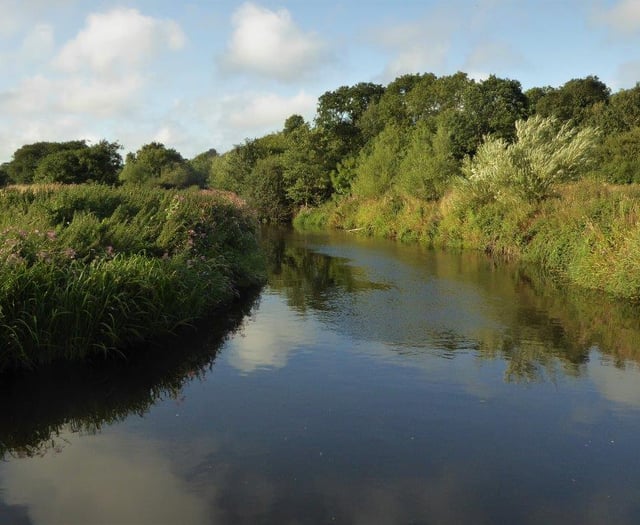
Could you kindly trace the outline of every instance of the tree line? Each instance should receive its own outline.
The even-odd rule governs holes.
[[[61,143],[42,142],[25,146],[15,151],[12,160],[0,167],[0,183],[60,182],[151,185],[167,188],[197,186],[234,191],[249,201],[264,220],[287,221],[300,209],[351,196],[371,199],[390,193],[437,201],[454,185],[464,188],[477,203],[492,199],[544,200],[556,183],[589,175],[614,184],[640,183],[640,85],[615,93],[595,75],[571,80],[559,87],[535,87],[524,91],[519,81],[493,75],[479,82],[460,72],[439,77],[431,73],[402,75],[387,85],[366,82],[340,87],[319,96],[315,119],[308,123],[299,114],[288,117],[280,131],[244,141],[220,156],[213,148],[190,160],[159,143],[148,144],[122,158],[120,144],[103,141],[89,146],[84,140]]]

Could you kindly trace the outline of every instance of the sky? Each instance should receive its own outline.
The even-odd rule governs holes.
[[[9,161],[17,147],[39,141],[87,140],[89,144],[105,139],[123,144],[122,155],[154,140],[176,149],[188,159],[213,147],[221,153],[249,139],[282,129],[286,117],[298,113],[312,122],[319,95],[339,87],[364,82],[387,84],[401,74],[432,72],[439,76],[463,71],[479,81],[491,74],[520,81],[524,90],[536,86],[559,86],[571,79],[595,74],[615,92],[640,82],[640,0],[259,0],[246,2],[219,0],[0,0],[0,162]]]

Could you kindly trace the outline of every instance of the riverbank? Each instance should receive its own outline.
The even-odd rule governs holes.
[[[302,210],[293,221],[299,229],[330,228],[350,230],[356,233],[418,242],[434,247],[476,249],[509,259],[535,264],[544,272],[556,278],[589,289],[601,290],[617,297],[640,301],[640,185],[613,185],[585,179],[557,187],[553,195],[539,202],[511,201],[493,201],[480,206],[471,205],[461,190],[455,188],[438,201],[425,201],[392,193],[373,199],[351,197],[327,203],[319,208]]]
[[[137,343],[160,338],[227,304],[245,290],[262,284],[265,278],[264,265],[257,244],[255,219],[240,201],[220,192],[145,190],[88,185],[5,189],[0,194],[0,339],[4,350],[0,354],[0,368],[33,367],[60,359],[76,359],[98,354],[120,352]]]

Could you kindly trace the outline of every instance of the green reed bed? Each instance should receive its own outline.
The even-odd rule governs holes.
[[[469,201],[463,189],[455,188],[439,201],[424,201],[391,193],[383,197],[368,199],[352,197],[311,210],[304,210],[293,222],[301,230],[317,224],[362,234],[420,242],[430,246],[481,250],[499,257],[534,265],[557,279],[589,289],[601,290],[614,296],[640,303],[640,185],[611,185],[587,179],[558,186],[551,196],[538,202],[515,201],[509,202],[491,201],[479,205]]]
[[[9,189],[0,193],[0,368],[38,365],[60,358],[74,359],[90,355],[117,352],[137,342],[159,337],[210,312],[236,297],[242,289],[260,284],[264,280],[263,263],[258,252],[254,220],[240,204],[211,193],[198,192],[136,191],[95,186],[23,189]]]

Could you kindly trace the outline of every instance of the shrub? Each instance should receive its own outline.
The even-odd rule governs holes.
[[[467,191],[476,197],[479,202],[487,202],[493,200],[511,200],[540,201],[548,197],[557,184],[572,180],[585,171],[594,160],[593,150],[596,143],[597,133],[593,128],[576,129],[567,123],[561,125],[556,118],[535,116],[527,120],[516,121],[516,138],[514,143],[510,144],[500,139],[487,137],[474,157],[465,159],[462,170],[467,179],[461,186],[461,191]]]

